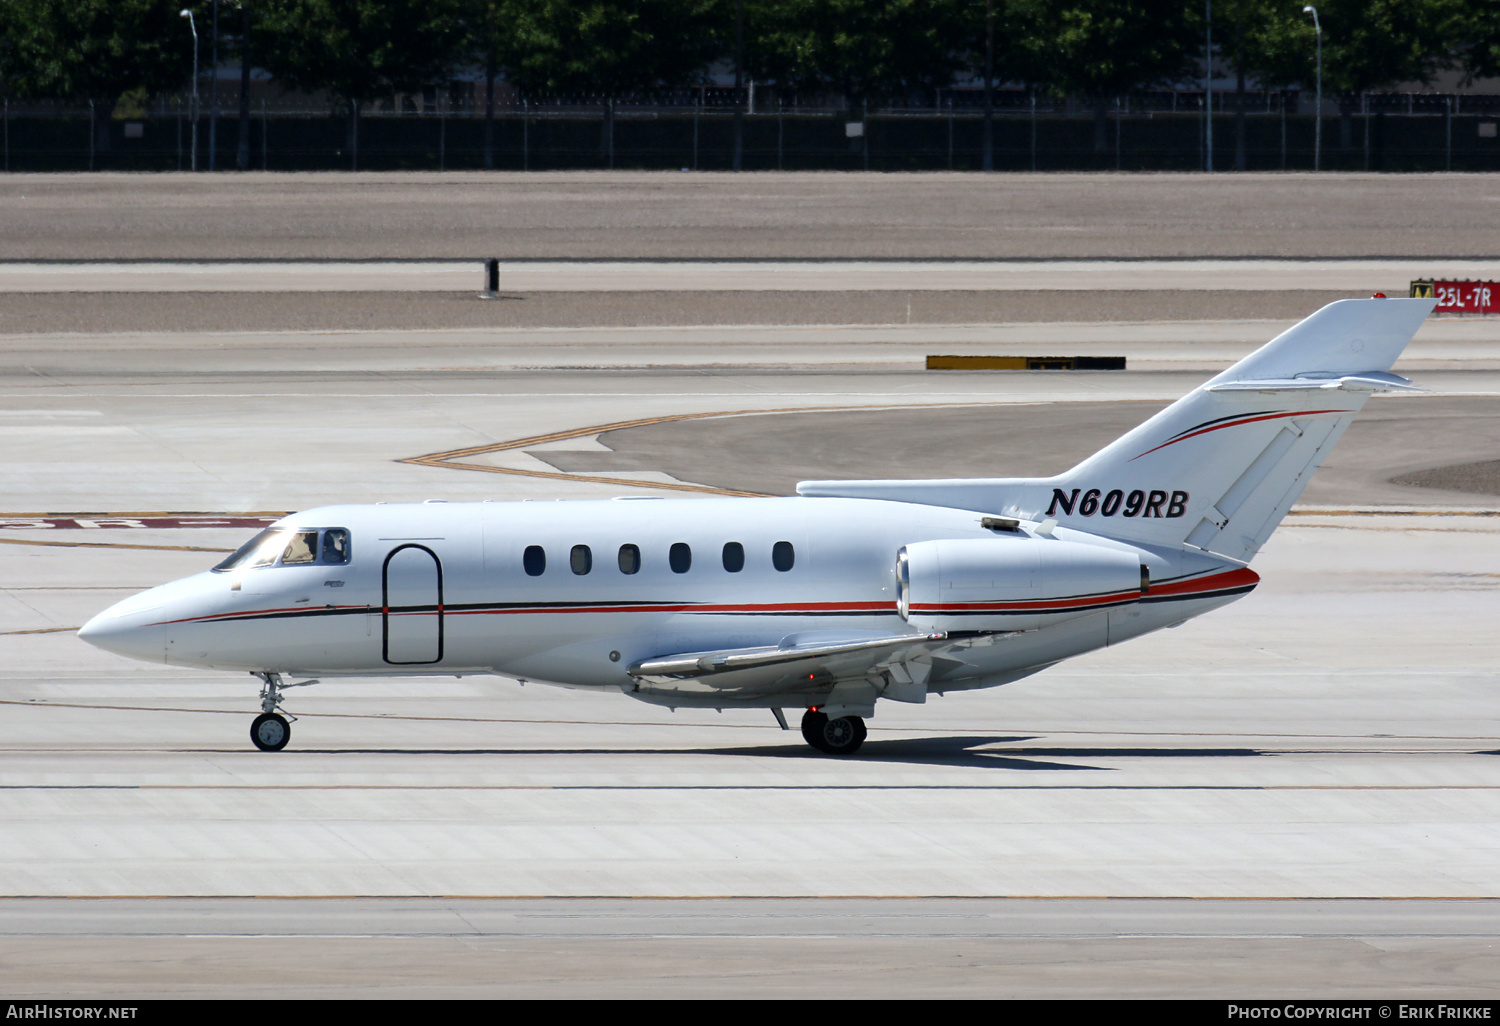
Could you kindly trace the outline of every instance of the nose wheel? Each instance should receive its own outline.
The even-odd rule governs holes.
[[[801,728],[804,739],[813,747],[828,754],[839,755],[850,755],[858,750],[866,738],[867,731],[863,718],[856,716],[848,716],[831,718],[821,712],[809,709],[802,718]]]
[[[276,713],[263,713],[253,721],[250,732],[251,739],[257,748],[263,751],[280,751],[286,746],[290,738],[290,724],[286,718]]]
[[[282,705],[282,692],[288,688],[315,684],[315,679],[288,685],[284,683],[279,673],[259,672],[252,675],[260,678],[263,683],[260,695],[262,713],[253,720],[250,731],[251,740],[260,751],[279,751],[285,748],[290,738],[290,723],[297,718],[280,712]]]

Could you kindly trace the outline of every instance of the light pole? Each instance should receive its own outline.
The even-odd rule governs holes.
[[[198,36],[193,15],[190,10],[182,9],[179,16],[189,20],[194,42],[192,89],[190,109],[190,114],[192,123],[191,144],[191,170],[196,172],[198,121]]]
[[[1304,7],[1304,13],[1310,13],[1313,17],[1317,42],[1317,58],[1315,124],[1315,171],[1320,171],[1321,140],[1321,30],[1317,12],[1315,6],[1309,5]]]

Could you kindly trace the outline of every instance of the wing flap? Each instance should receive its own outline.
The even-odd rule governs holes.
[[[784,647],[761,647],[672,655],[643,660],[631,665],[627,672],[637,679],[658,684],[757,669],[792,669],[803,663],[836,660],[842,663],[845,656],[865,656],[852,661],[871,667],[882,661],[882,653],[905,646],[928,644],[945,640],[947,635],[943,633],[904,635],[830,643]]]

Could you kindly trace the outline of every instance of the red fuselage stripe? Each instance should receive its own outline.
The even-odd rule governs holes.
[[[332,611],[365,609],[385,615],[412,616],[511,615],[633,613],[754,614],[809,613],[855,615],[892,612],[893,602],[816,602],[794,603],[715,605],[678,603],[619,605],[418,610],[392,613],[388,608],[337,605]],[[1250,569],[1238,569],[1189,580],[1153,585],[1144,596],[1135,589],[1111,594],[1051,600],[1018,600],[940,605],[926,603],[912,604],[913,612],[939,612],[956,609],[965,612],[1050,612],[1118,604],[1142,598],[1182,597],[1240,587],[1253,587],[1260,578]],[[275,616],[292,613],[318,614],[330,611],[328,607],[295,606],[240,611],[162,622],[157,625],[194,622],[206,623]]]
[[[987,612],[1044,612],[1112,605],[1127,601],[1167,597],[1182,598],[1200,594],[1209,594],[1230,589],[1254,587],[1259,581],[1259,576],[1247,567],[1193,579],[1161,584],[1153,584],[1145,594],[1135,591],[1122,592],[1114,595],[1075,599],[1035,602],[962,603],[948,605],[912,604],[913,611],[937,613],[947,612],[951,615]]]
[[[1166,442],[1137,456],[1132,458],[1131,462],[1144,456],[1183,441],[1219,430],[1258,422],[1284,418],[1330,414],[1352,414],[1356,411],[1342,410],[1313,410],[1259,415],[1197,430]]]

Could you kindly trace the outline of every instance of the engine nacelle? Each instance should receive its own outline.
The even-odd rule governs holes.
[[[991,539],[929,541],[907,545],[897,553],[897,607],[903,619],[925,631],[982,631],[1031,629],[1138,601],[1149,587],[1148,572],[1137,554],[1059,540],[1021,535]]]

